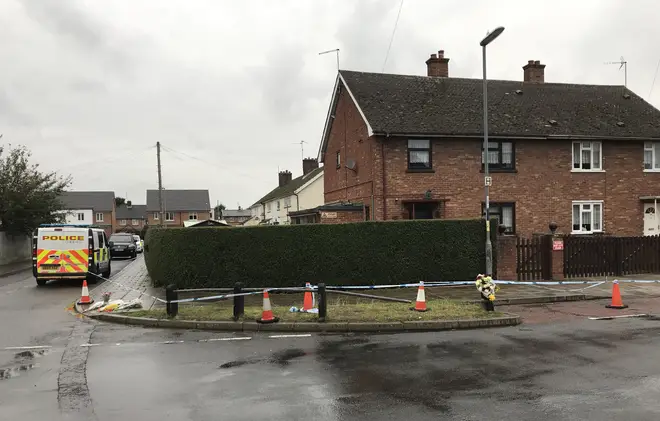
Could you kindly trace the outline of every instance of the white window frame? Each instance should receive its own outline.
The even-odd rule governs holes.
[[[77,213],[77,219],[78,221],[82,221],[86,220],[84,218],[84,213]]]
[[[165,221],[169,222],[173,222],[175,219],[175,217],[174,212],[165,212]]]
[[[644,159],[643,157],[644,172],[660,172],[660,142],[644,142]],[[650,162],[648,162],[649,168],[647,168],[647,162],[646,155],[649,152],[651,156]]]
[[[104,222],[104,217],[103,213],[99,212],[97,212],[96,215],[96,221],[99,222]]]
[[[571,145],[572,158],[571,167],[571,172],[604,172],[603,167],[603,146],[601,141],[574,141]],[[590,163],[591,168],[587,169],[583,168],[582,156],[584,151],[590,151]],[[593,166],[595,161],[594,156],[598,157],[598,167]],[[579,154],[576,158],[575,150],[577,145],[579,148]],[[598,154],[595,156],[594,150],[598,148]],[[579,166],[579,168],[575,168],[576,162]]]
[[[276,204],[277,205],[276,208],[277,211],[280,211],[281,208],[281,204],[279,199]]]
[[[134,226],[139,226],[140,222],[139,219],[132,219],[131,224]]]
[[[604,228],[603,219],[604,221],[604,204],[603,200],[580,200],[576,201],[572,201],[571,214],[571,226],[572,234],[589,234],[603,232]],[[581,220],[584,212],[590,212],[590,230],[583,229],[584,221]],[[579,224],[581,228],[580,230],[575,230],[574,227],[575,223],[574,216],[574,208],[579,205],[579,212],[578,214],[580,219]],[[598,223],[599,227],[598,229],[594,229],[594,206],[599,206],[600,211]]]
[[[188,215],[189,220],[198,220],[198,214],[195,212],[190,212]]]
[[[271,202],[268,202],[266,208],[267,206],[267,212],[270,213],[271,211]]]
[[[154,220],[159,220],[159,213],[157,212],[155,212],[153,216]]]
[[[120,225],[125,226],[127,224],[127,220],[125,219],[121,219],[120,221]]]

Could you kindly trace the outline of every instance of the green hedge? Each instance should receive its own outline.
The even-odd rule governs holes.
[[[444,280],[472,280],[485,269],[485,225],[483,220],[418,220],[413,221],[364,222],[345,224],[320,224],[223,228],[152,228],[147,231],[145,256],[148,270],[155,286],[164,286],[173,282],[178,288],[232,287],[235,282],[241,282],[247,287],[303,286],[305,282],[324,282],[330,285],[362,285]]]

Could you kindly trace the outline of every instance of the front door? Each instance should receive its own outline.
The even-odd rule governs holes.
[[[659,235],[660,233],[660,227],[658,219],[656,213],[656,208],[654,203],[644,203],[644,236]]]

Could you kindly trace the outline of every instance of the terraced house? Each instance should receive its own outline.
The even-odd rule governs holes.
[[[487,155],[492,178],[490,193],[491,211],[506,227],[508,233],[525,235],[547,231],[550,221],[559,225],[558,232],[583,234],[650,235],[660,233],[656,216],[660,199],[660,111],[623,86],[614,86],[549,83],[545,81],[545,65],[535,60],[524,64],[520,80],[488,80],[489,140],[488,151],[483,151],[482,80],[449,77],[449,59],[440,51],[426,60],[427,76],[400,75],[340,70],[338,74],[319,152],[319,159],[325,165],[324,196],[326,204],[346,205],[347,212],[358,203],[376,220],[480,217],[484,211],[484,160]],[[352,220],[366,220],[364,213],[352,210]]]

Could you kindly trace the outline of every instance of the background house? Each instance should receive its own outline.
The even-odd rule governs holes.
[[[114,192],[106,191],[69,191],[63,193],[60,199],[63,205],[63,209],[61,212],[64,216],[63,222],[70,224],[94,224],[99,226],[105,230],[107,235],[111,235],[116,225],[115,218],[115,196]]]
[[[184,226],[184,221],[193,220],[206,220],[211,218],[211,211],[209,190],[175,190],[163,189],[164,219],[163,223],[167,226]],[[147,190],[147,220],[149,225],[159,225],[159,214],[160,208],[158,190]]]
[[[247,221],[251,218],[253,212],[249,209],[240,209],[227,209],[223,210],[221,215],[216,216],[216,220],[224,220],[229,224],[233,226],[243,225]]]
[[[323,204],[323,177],[324,169],[318,166],[318,159],[307,158],[303,160],[303,175],[292,180],[291,171],[280,171],[278,175],[278,186],[250,207],[252,218],[244,225],[263,224],[290,224],[291,220],[289,216],[290,212],[313,208]]]
[[[490,203],[491,213],[507,226],[507,232],[529,235],[535,232],[547,232],[549,222],[557,222],[560,231],[586,234],[604,232],[622,235],[640,235],[660,232],[660,226],[655,216],[660,195],[660,112],[633,92],[622,86],[581,85],[545,82],[545,65],[536,60],[525,63],[520,81],[489,80],[488,84],[489,140],[488,151],[483,151],[482,79],[449,78],[449,60],[441,51],[427,59],[427,76],[418,76],[342,71],[338,74],[319,153],[324,169],[325,204],[360,203],[371,206],[372,219],[475,218],[483,215],[485,201],[483,163],[487,155],[491,174]],[[359,212],[354,212],[352,220],[364,220]]]
[[[147,225],[147,205],[133,205],[130,200],[123,205],[116,207],[116,222],[115,231],[130,231],[138,233]]]

